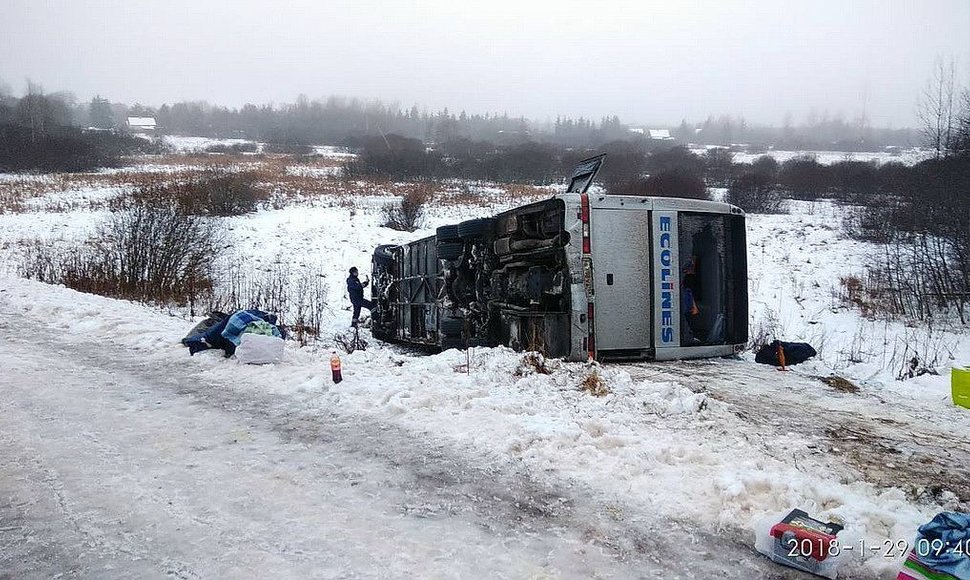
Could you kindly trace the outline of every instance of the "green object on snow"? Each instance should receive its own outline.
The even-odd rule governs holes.
[[[249,323],[243,330],[243,334],[247,333],[280,337],[281,335],[277,327],[263,320],[259,320]]]

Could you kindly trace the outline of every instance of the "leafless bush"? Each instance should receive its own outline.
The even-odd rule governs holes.
[[[21,266],[21,275],[48,283],[63,284],[78,291],[155,303],[185,305],[212,289],[212,266],[220,252],[219,231],[216,225],[208,219],[183,213],[173,206],[134,204],[124,210],[113,214],[98,228],[97,234],[84,245],[63,251],[37,246],[28,252]]]
[[[921,234],[902,240],[897,240],[885,246],[881,258],[868,269],[872,280],[870,293],[884,298],[890,306],[890,311],[904,317],[925,321],[956,314],[962,323],[967,323],[966,308],[969,298],[952,258],[952,247],[947,239],[926,234]]]
[[[870,340],[872,333],[872,323],[868,322],[862,321],[857,328],[852,337],[849,343],[837,351],[836,358],[833,368],[839,369],[848,367],[849,365],[862,363],[871,359],[875,354],[868,349],[871,347]]]
[[[543,355],[538,352],[527,352],[521,359],[515,372],[515,376],[526,376],[536,374],[550,375],[552,371],[549,367],[548,362]]]
[[[358,350],[366,350],[368,343],[365,339],[361,337],[359,327],[355,327],[351,332],[334,334],[334,342],[344,350],[348,355]]]
[[[753,326],[748,345],[749,350],[756,351],[766,344],[770,344],[781,336],[782,330],[781,324],[777,314],[774,310],[767,309],[762,316]]]
[[[866,269],[865,292],[876,297],[879,306],[885,306],[886,313],[897,317],[924,322],[936,318],[958,317],[963,324],[967,323],[967,308],[970,303],[970,195],[970,157],[953,156],[925,161],[911,168],[893,167],[881,171],[880,192],[869,197],[864,206],[853,209],[845,221],[846,231],[852,237],[882,244],[880,251],[872,256]]]
[[[9,213],[23,213],[26,207],[23,202],[22,196],[4,189],[0,187],[0,214]]]
[[[256,175],[250,172],[231,172],[212,169],[204,172],[200,175],[188,175],[167,183],[152,183],[144,185],[129,197],[115,199],[110,206],[114,209],[127,207],[133,204],[164,205],[174,205],[182,212],[187,214],[209,216],[234,216],[256,211],[261,203],[265,202],[269,197],[268,192],[258,187]]]
[[[896,370],[896,380],[903,380],[927,374],[938,375],[937,368],[953,358],[953,347],[951,343],[952,336],[944,328],[936,328],[935,323],[931,322],[925,326],[913,328],[906,327],[903,334],[895,339],[892,352],[889,357],[888,368]]]
[[[676,167],[655,173],[646,178],[639,178],[617,185],[615,190],[610,192],[616,194],[658,196],[663,197],[675,197],[695,199],[710,199],[704,180],[700,177],[691,173],[686,169]]]
[[[892,301],[886,299],[886,294],[876,271],[869,270],[861,276],[852,275],[840,277],[837,297],[840,305],[858,309],[865,318],[870,320],[881,319],[891,319],[897,317],[899,313]]]
[[[777,178],[780,186],[788,191],[791,196],[797,199],[814,200],[831,195],[832,180],[831,169],[827,166],[820,164],[815,157],[806,155],[792,158],[784,162],[780,167]]]
[[[727,196],[726,201],[741,208],[747,213],[768,214],[786,213],[781,193],[775,186],[773,177],[767,174],[749,172],[738,177],[732,181]]]
[[[906,225],[902,223],[906,217],[894,203],[887,198],[877,201],[872,199],[869,205],[851,207],[847,208],[843,220],[843,229],[850,238],[863,241],[886,244],[890,242],[895,232],[900,230]]]
[[[425,206],[433,197],[432,189],[428,187],[411,189],[402,197],[399,204],[393,204],[385,206],[383,216],[384,220],[382,225],[395,230],[413,232],[418,228],[424,213]]]
[[[580,390],[596,397],[603,397],[607,395],[611,392],[606,382],[602,376],[597,366],[591,366],[584,376],[580,384]]]
[[[231,264],[217,274],[216,283],[204,299],[204,310],[232,311],[247,309],[258,309],[276,314],[279,321],[302,346],[320,337],[324,316],[327,310],[327,296],[324,276],[315,269],[305,268],[295,273],[281,261],[277,261],[267,269],[248,269],[237,263]]]
[[[862,275],[845,277],[840,280],[841,288],[837,296],[841,304],[856,307],[868,318],[898,319],[925,322],[937,319],[958,318],[963,325],[967,323],[970,295],[959,257],[959,251],[952,240],[923,231],[911,234],[892,230],[892,226],[886,224],[889,239],[872,254]]]

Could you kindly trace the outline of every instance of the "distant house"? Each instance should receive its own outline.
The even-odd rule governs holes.
[[[675,139],[671,136],[669,129],[649,129],[649,136],[651,140],[671,140]]]
[[[156,128],[156,121],[154,117],[133,117],[129,116],[126,123],[129,130],[133,132],[138,132],[145,133],[154,132]]]

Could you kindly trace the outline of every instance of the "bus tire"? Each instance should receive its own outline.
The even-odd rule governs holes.
[[[383,271],[390,271],[394,263],[394,255],[392,249],[397,246],[391,245],[381,245],[375,249],[372,260],[375,265],[380,267]],[[374,268],[376,273],[377,268]]]
[[[463,239],[481,239],[489,229],[493,220],[490,218],[481,218],[479,219],[467,220],[457,225],[457,234]]]
[[[451,349],[456,349],[463,350],[465,347],[464,343],[458,338],[452,337],[444,337],[439,340],[439,347],[442,352]]]
[[[496,255],[500,256],[507,255],[513,253],[510,246],[511,238],[507,237],[498,239],[494,242],[493,246],[493,250]]]
[[[464,319],[452,318],[445,318],[440,321],[439,327],[440,333],[443,337],[454,338],[461,337],[464,327]]]
[[[436,240],[438,243],[454,241],[460,240],[458,225],[446,225],[437,228],[436,233]]]
[[[461,242],[445,242],[441,243],[438,243],[437,248],[438,258],[446,260],[454,260],[461,257],[464,249],[464,244]]]

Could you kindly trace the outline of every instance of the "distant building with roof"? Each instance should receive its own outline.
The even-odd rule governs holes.
[[[633,134],[641,135],[651,140],[657,140],[670,141],[675,139],[671,134],[669,129],[648,129],[641,127],[632,127],[628,129]]]
[[[133,132],[140,132],[144,133],[153,132],[156,130],[156,121],[154,117],[135,117],[129,116],[127,119],[126,125],[129,130]]]

